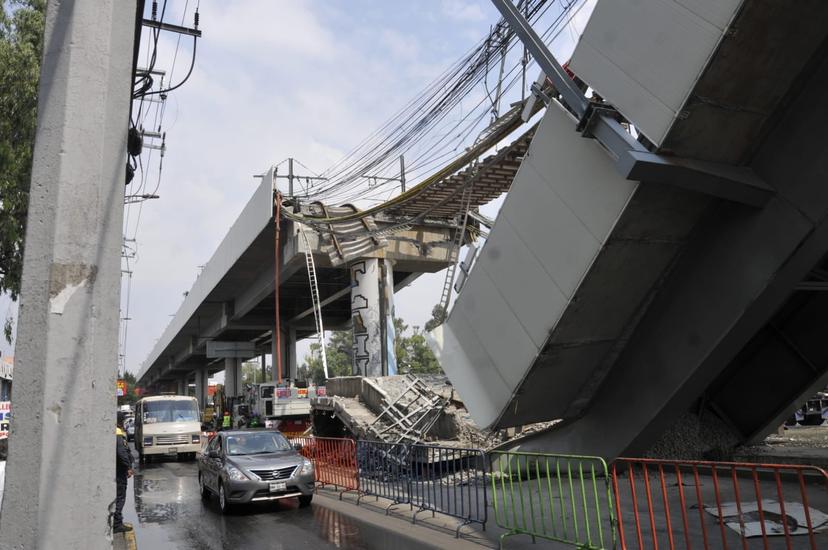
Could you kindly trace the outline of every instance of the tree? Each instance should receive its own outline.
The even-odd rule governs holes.
[[[328,372],[331,377],[348,376],[352,374],[352,359],[353,355],[351,341],[351,331],[334,331],[325,346]],[[317,385],[323,385],[326,380],[321,355],[321,348],[319,343],[313,343],[310,347],[310,354],[305,357],[303,365],[299,368],[299,378],[313,381]]]
[[[442,305],[438,304],[433,307],[432,312],[432,318],[426,322],[425,327],[425,331],[429,332],[444,322],[447,316],[445,308],[444,309]]]
[[[411,334],[407,335],[409,327],[401,318],[395,318],[395,351],[399,373],[432,374],[438,374],[443,372],[438,362],[428,346],[421,330],[416,326],[412,327]],[[328,370],[331,377],[340,376],[349,376],[352,372],[353,354],[352,333],[349,329],[342,331],[333,331],[325,347],[327,356]],[[319,344],[315,343],[310,346],[310,354],[305,357],[303,365],[299,369],[299,378],[313,380],[317,385],[324,384],[325,379]]]
[[[404,331],[397,334],[398,343],[396,347],[404,349],[402,353],[398,353],[397,358],[399,373],[427,374],[442,374],[443,372],[436,358],[431,350],[428,346],[424,335],[418,326],[413,326],[411,336],[405,336]]]
[[[8,293],[13,300],[17,299],[21,284],[25,227],[37,115],[37,93],[43,42],[45,0],[0,0],[0,293]],[[10,342],[12,329],[11,319],[6,319],[4,325],[5,338]]]
[[[242,363],[241,367],[242,383],[247,384],[253,384],[262,383],[265,379],[262,374],[261,363],[257,360],[250,360]],[[272,371],[272,367],[266,364],[265,371],[268,379],[271,379]]]

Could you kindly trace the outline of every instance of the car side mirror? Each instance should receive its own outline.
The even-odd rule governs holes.
[[[293,446],[293,448],[297,451],[301,451],[303,447],[304,446],[300,443],[295,443]]]
[[[215,449],[213,449],[208,451],[208,457],[211,458],[221,458],[220,452]]]

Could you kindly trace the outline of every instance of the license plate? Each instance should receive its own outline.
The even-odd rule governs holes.
[[[270,482],[269,484],[269,488],[270,492],[286,491],[286,482]]]
[[[177,452],[177,448],[173,447],[169,448],[167,448],[165,452],[167,453],[165,454],[176,454]]]

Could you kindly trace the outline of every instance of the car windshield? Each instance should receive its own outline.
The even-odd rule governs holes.
[[[236,456],[239,455],[245,455],[271,453],[291,449],[291,446],[284,436],[278,433],[268,432],[261,433],[252,433],[233,435],[227,437],[227,454]]]
[[[178,422],[199,422],[199,414],[195,400],[156,400],[154,401],[146,401],[143,405],[143,423]]]

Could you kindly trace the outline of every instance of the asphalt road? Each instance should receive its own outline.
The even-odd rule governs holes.
[[[222,516],[215,496],[208,501],[201,500],[198,489],[196,463],[170,461],[138,464],[137,457],[135,475],[130,481],[124,513],[124,520],[134,525],[139,550],[196,549],[295,550],[305,548],[373,549],[390,548],[403,550],[422,546],[392,532],[338,513],[324,505],[325,498],[317,496],[311,507],[299,509],[297,499],[288,499],[271,503],[262,503],[238,508],[230,515]]]

